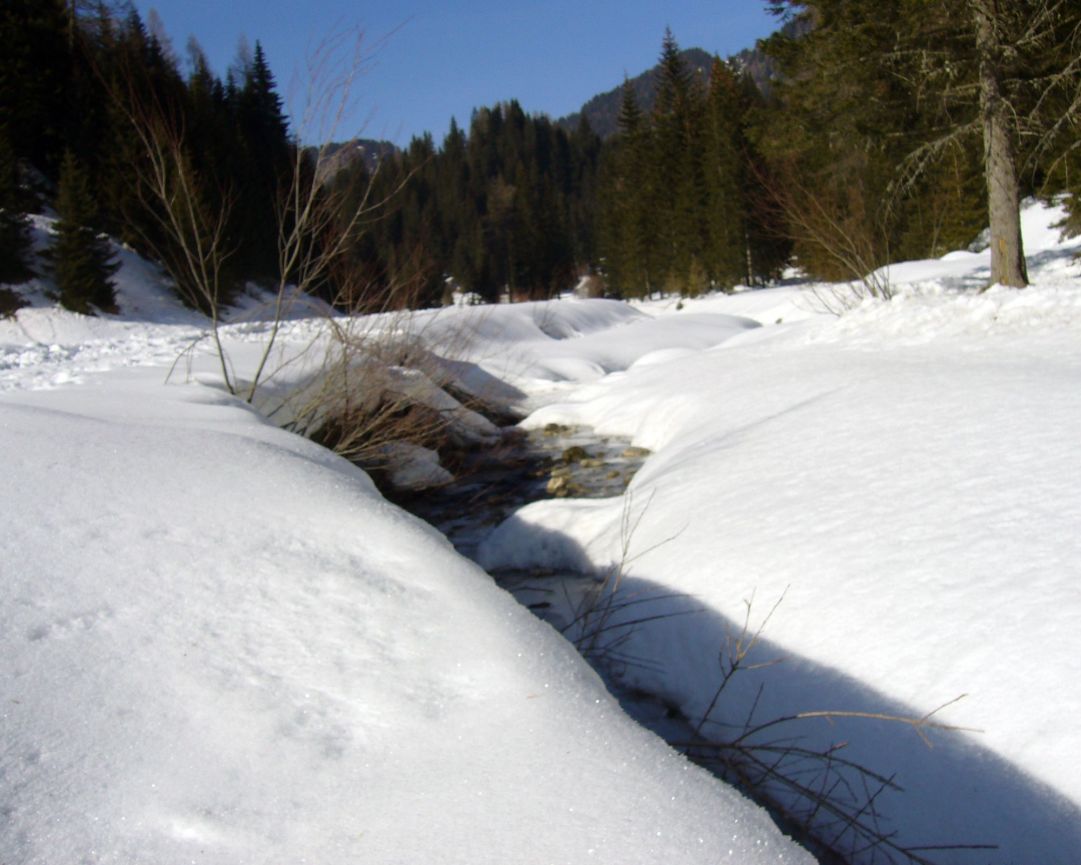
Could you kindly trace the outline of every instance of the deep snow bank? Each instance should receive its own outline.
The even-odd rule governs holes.
[[[692,718],[702,717],[721,677],[717,658],[751,606],[751,630],[783,595],[756,659],[787,659],[779,666],[739,676],[715,719],[741,728],[753,703],[757,722],[799,711],[850,710],[921,716],[961,694],[969,695],[936,718],[985,731],[978,734],[936,734],[930,751],[909,728],[864,720],[813,721],[782,731],[815,748],[846,741],[845,755],[899,781],[905,793],[885,793],[875,800],[886,830],[908,845],[998,844],[998,852],[936,851],[934,862],[1073,862],[1081,845],[1081,786],[1074,756],[1081,753],[1081,595],[1076,588],[1081,568],[1081,449],[1081,267],[1072,257],[1079,245],[1042,230],[1030,260],[1032,288],[975,294],[985,256],[912,264],[893,302],[867,302],[838,318],[808,315],[814,292],[783,290],[687,303],[687,310],[762,312],[788,320],[785,302],[805,320],[738,336],[718,347],[642,365],[591,384],[533,414],[525,424],[582,423],[655,449],[622,502],[537,502],[506,522],[481,550],[487,566],[553,565],[602,570],[627,557],[625,591],[643,596],[684,592],[690,599],[656,601],[649,613],[705,606],[705,614],[638,626],[620,651],[658,663],[658,668],[629,667],[626,678],[669,696]],[[1027,230],[1045,228],[1057,214],[1033,207],[1026,215]],[[628,508],[639,524],[624,557]]]
[[[0,859],[11,865],[66,862],[247,863],[584,862],[751,862],[808,861],[779,835],[762,812],[690,765],[626,719],[569,646],[515,604],[432,530],[382,500],[362,472],[319,448],[264,423],[243,405],[204,386],[161,387],[161,369],[112,374],[74,387],[0,397],[2,599],[0,645]]]
[[[418,318],[418,330],[435,346],[450,342],[457,353],[496,375],[499,379],[524,389],[532,406],[553,399],[553,395],[628,368],[648,354],[671,350],[698,350],[715,346],[742,332],[759,327],[755,320],[730,314],[693,313],[661,319],[641,314],[625,303],[608,300],[569,300],[516,304],[508,306],[465,308],[441,311],[430,323]]]

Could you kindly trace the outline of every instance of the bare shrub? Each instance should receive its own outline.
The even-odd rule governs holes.
[[[194,169],[183,125],[174,111],[157,100],[137,69],[127,70],[109,91],[139,141],[144,158],[138,167],[137,189],[145,208],[157,221],[144,240],[164,264],[190,304],[206,313],[224,387],[288,428],[308,436],[369,467],[378,467],[396,441],[434,448],[476,422],[469,411],[434,383],[446,374],[424,346],[409,308],[416,305],[418,284],[388,282],[358,268],[348,254],[369,220],[386,209],[388,199],[372,200],[372,177],[360,192],[333,183],[333,142],[351,104],[353,86],[368,62],[362,32],[344,30],[321,43],[309,58],[298,110],[292,110],[293,161],[277,207],[277,280],[262,311],[262,347],[251,369],[237,369],[223,341],[221,311],[227,298],[222,274],[231,253],[224,240],[234,197]],[[294,301],[315,295],[328,299],[327,311],[306,343],[281,346],[278,342]],[[314,147],[301,146],[303,139],[324,142]],[[184,353],[189,361],[200,337]],[[474,430],[480,438],[491,430]],[[353,206],[343,206],[348,194]]]
[[[345,191],[325,182],[332,159],[331,143],[345,118],[357,77],[366,67],[363,32],[348,29],[323,41],[308,59],[302,104],[290,120],[294,133],[292,162],[273,217],[277,225],[277,280],[267,312],[268,327],[262,351],[254,368],[242,375],[235,370],[221,338],[221,307],[229,300],[223,270],[233,252],[225,237],[236,195],[196,169],[180,112],[160,99],[146,80],[146,71],[130,66],[115,78],[103,79],[112,99],[138,141],[143,158],[135,164],[135,191],[147,215],[152,218],[151,228],[144,227],[141,220],[132,220],[132,226],[169,272],[186,302],[209,316],[209,333],[219,362],[223,386],[252,403],[260,385],[272,371],[269,366],[283,322],[293,299],[322,292],[336,280],[341,287],[336,298],[353,308],[367,302],[371,286],[361,288],[347,267],[346,254],[365,222],[385,201],[372,201],[370,180],[357,205],[347,210],[343,206]],[[301,145],[306,137],[323,142],[312,149]]]
[[[437,450],[449,443],[464,447],[488,436],[498,437],[494,427],[484,426],[472,410],[448,394],[424,370],[427,354],[418,335],[407,332],[381,333],[377,325],[339,330],[322,355],[322,368],[312,377],[308,386],[290,394],[283,404],[289,416],[287,427],[308,436],[353,461],[370,468],[383,468],[388,454],[387,445],[403,442]]]
[[[887,268],[881,266],[888,258],[887,235],[880,216],[869,211],[862,190],[855,186],[837,189],[825,182],[813,190],[801,181],[795,167],[779,168],[771,178],[760,174],[758,178],[773,209],[777,211],[787,239],[800,248],[811,252],[826,278],[846,278],[852,281],[815,294],[824,311],[838,314],[861,303],[867,297],[887,300],[894,295]]]
[[[141,218],[129,219],[129,226],[167,270],[185,302],[209,316],[209,332],[219,364],[223,385],[231,393],[237,393],[234,375],[220,337],[220,313],[226,294],[224,271],[233,250],[227,245],[226,234],[235,197],[228,188],[211,189],[212,181],[195,169],[178,109],[163,102],[149,82],[145,70],[129,65],[115,78],[101,76],[107,90],[140,146],[143,158],[133,165],[135,194],[148,221]]]
[[[624,493],[620,525],[620,557],[572,607],[574,615],[562,631],[574,644],[579,653],[592,663],[610,667],[616,663],[641,667],[647,661],[626,654],[625,646],[637,628],[649,622],[678,615],[688,615],[701,611],[696,609],[673,613],[669,611],[650,611],[649,606],[663,600],[685,596],[677,594],[639,596],[623,591],[624,580],[635,560],[677,538],[679,533],[633,555],[631,551],[634,536],[652,503],[652,495],[636,513],[632,491]]]
[[[933,855],[936,850],[995,850],[993,845],[970,843],[910,846],[899,843],[888,828],[878,803],[886,791],[902,791],[895,774],[885,775],[845,756],[846,741],[823,746],[808,744],[798,729],[808,721],[850,719],[883,721],[912,729],[928,748],[932,747],[927,731],[981,732],[936,720],[940,712],[965,697],[959,696],[918,717],[881,712],[837,710],[807,710],[761,719],[757,716],[765,685],[760,685],[752,703],[735,723],[719,717],[725,694],[738,675],[782,663],[780,659],[753,659],[766,626],[785,598],[783,593],[756,626],[751,625],[753,599],[745,601],[745,616],[739,633],[729,636],[718,656],[721,679],[705,712],[695,725],[693,738],[679,745],[687,756],[743,788],[777,814],[785,829],[804,840],[817,854],[841,862],[851,862],[853,857],[870,854],[872,860],[913,865],[934,865]]]

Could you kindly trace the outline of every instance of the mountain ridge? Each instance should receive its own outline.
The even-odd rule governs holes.
[[[618,132],[618,117],[622,96],[622,83],[589,98],[579,110],[555,119],[554,123],[571,133],[576,129],[584,115],[595,133],[605,140]],[[334,167],[331,174],[358,158],[363,158],[369,170],[373,170],[380,160],[402,149],[390,141],[357,140],[333,144],[329,154],[334,153]],[[756,44],[729,56],[728,61],[748,73],[761,92],[767,95],[777,75],[776,63]],[[633,77],[628,78],[640,106],[645,112],[651,111],[655,100],[660,67],[659,63]],[[693,76],[702,82],[703,86],[708,85],[710,71],[715,56],[698,46],[681,50],[680,56]],[[794,26],[791,22],[780,29],[782,33],[788,31]],[[357,149],[348,148],[352,144],[358,145]]]
[[[622,83],[609,90],[598,94],[585,102],[580,110],[559,118],[554,122],[569,131],[575,129],[584,115],[594,132],[604,139],[611,137],[618,131],[618,117],[622,100]],[[730,56],[727,61],[747,72],[760,90],[767,95],[777,73],[775,64],[769,56],[756,45]],[[640,108],[647,113],[653,109],[661,67],[659,63],[636,76],[626,79],[631,85]],[[680,50],[680,56],[692,76],[707,86],[713,61],[717,56],[697,47]]]

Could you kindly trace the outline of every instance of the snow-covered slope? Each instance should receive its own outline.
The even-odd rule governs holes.
[[[1033,287],[974,294],[987,256],[964,255],[892,268],[897,296],[890,302],[868,301],[839,317],[814,316],[815,291],[781,289],[687,303],[686,308],[802,322],[759,328],[715,348],[633,368],[583,388],[530,416],[526,424],[584,423],[655,449],[623,502],[537,502],[503,524],[483,551],[487,565],[525,565],[537,560],[601,569],[624,558],[628,505],[636,521],[624,580],[625,592],[689,596],[655,603],[650,613],[701,605],[705,613],[638,627],[620,651],[660,663],[626,670],[627,679],[666,694],[692,718],[702,718],[722,676],[717,654],[742,625],[749,601],[752,630],[780,599],[752,660],[784,663],[737,676],[713,718],[741,729],[755,699],[755,722],[800,712],[851,711],[920,717],[961,695],[968,696],[933,717],[982,732],[930,732],[932,750],[906,725],[837,717],[784,724],[783,734],[815,748],[846,741],[844,755],[899,781],[905,792],[885,792],[875,800],[883,828],[904,845],[997,844],[997,851],[941,850],[926,854],[937,862],[1075,862],[1081,839],[1081,588],[1081,265],[1073,257],[1081,243],[1062,243],[1049,226],[1060,214],[1034,205],[1026,213]],[[711,723],[718,739],[734,734]]]
[[[517,605],[431,529],[384,501],[360,469],[274,426],[212,383],[215,365],[196,343],[189,378],[185,359],[166,386],[168,369],[199,335],[199,322],[156,291],[153,271],[125,254],[120,317],[87,320],[41,303],[0,324],[0,571],[0,857],[5,865],[72,863],[354,863],[807,862],[810,858],[781,836],[764,812],[683,759],[624,716],[595,675],[563,640]],[[249,362],[267,327],[256,322],[229,327],[226,335],[234,363]],[[286,327],[285,347],[307,346],[319,323],[297,321]]]
[[[151,267],[126,256],[118,317],[90,321],[41,303],[0,324],[0,509],[0,743],[0,862],[104,862],[806,862],[758,810],[628,722],[565,643],[522,611],[432,531],[382,500],[360,470],[273,426],[219,389],[199,321],[158,292]],[[637,309],[611,302],[573,301],[420,315],[417,331],[472,388],[537,409],[525,423],[584,422],[655,449],[622,501],[551,501],[529,506],[498,529],[484,550],[488,562],[604,569],[623,559],[624,591],[667,596],[648,609],[701,612],[642,623],[620,649],[651,661],[625,671],[627,680],[661,692],[694,720],[715,695],[722,660],[748,613],[752,632],[779,600],[748,663],[784,660],[734,677],[704,731],[724,739],[726,728],[798,712],[860,712],[918,718],[961,695],[933,718],[981,732],[922,729],[871,718],[813,717],[774,732],[810,749],[845,742],[842,753],[905,788],[873,796],[881,833],[937,863],[1073,863],[1081,846],[1078,713],[1081,708],[1081,455],[1081,268],[1050,226],[1055,210],[1033,206],[1025,214],[1033,288],[978,293],[987,256],[965,253],[892,267],[893,301],[861,303],[838,318],[821,312],[832,287],[795,286]],[[250,369],[268,330],[257,315],[223,330],[235,367]],[[324,322],[298,313],[282,329],[283,358],[318,343]],[[319,364],[311,352],[278,371],[271,391],[304,381]]]

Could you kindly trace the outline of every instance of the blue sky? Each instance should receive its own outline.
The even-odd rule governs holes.
[[[221,77],[234,59],[241,38],[262,43],[284,98],[298,109],[306,59],[330,34],[357,27],[363,31],[368,62],[352,93],[357,107],[333,137],[344,139],[354,134],[406,143],[414,135],[429,130],[440,143],[453,115],[466,127],[473,108],[516,97],[526,111],[547,113],[554,118],[577,110],[587,98],[621,83],[624,73],[634,76],[655,64],[665,27],[670,26],[681,47],[697,47],[726,56],[750,45],[776,27],[763,0],[706,0],[668,4],[638,0],[546,0],[535,2],[499,2],[492,0],[452,3],[429,0],[311,0],[307,3],[264,0],[134,0],[144,19],[155,8],[179,57],[184,58],[188,37],[194,34]]]

